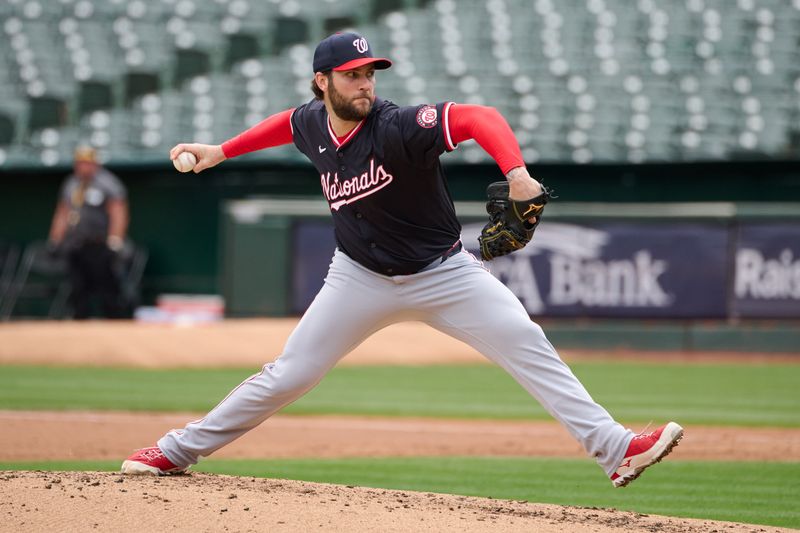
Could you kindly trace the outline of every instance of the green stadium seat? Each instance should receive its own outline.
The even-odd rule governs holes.
[[[308,23],[305,19],[296,17],[279,17],[275,19],[274,30],[272,33],[273,39],[271,45],[272,50],[276,51],[280,51],[294,44],[301,43],[308,41],[310,37],[310,28]]]
[[[193,135],[218,138],[234,133],[270,114],[308,100],[311,74],[308,64],[316,41],[332,30],[358,26],[378,51],[395,59],[395,67],[379,76],[379,95],[403,104],[450,100],[490,104],[500,108],[521,138],[520,145],[538,160],[592,161],[717,159],[745,153],[785,156],[795,146],[800,116],[800,97],[794,83],[800,76],[800,11],[793,2],[732,0],[487,0],[465,10],[456,0],[325,0],[239,0],[228,2],[142,0],[135,2],[11,2],[0,5],[0,46],[9,51],[0,58],[0,143],[8,144],[7,157],[28,153],[20,147],[33,144],[32,132],[51,127],[84,127],[83,118],[107,109],[114,123],[140,124],[138,133],[114,134],[108,144],[112,157],[126,157],[125,149],[161,155],[164,144]],[[166,112],[160,132],[144,126],[149,116],[137,103],[159,93]],[[186,87],[200,75],[212,80],[208,94],[191,94],[190,104],[170,104],[173,98],[187,98]],[[489,160],[477,150],[458,150],[453,160]],[[763,104],[757,113],[742,110],[742,101],[751,96]],[[217,111],[190,118],[210,98]],[[89,129],[99,138],[112,135]],[[35,148],[34,164],[42,158]]]
[[[10,144],[15,140],[16,128],[16,122],[15,117],[0,113],[0,146],[6,146]]]

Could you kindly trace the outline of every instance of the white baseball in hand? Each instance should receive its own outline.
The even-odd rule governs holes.
[[[197,159],[193,153],[187,151],[183,151],[172,161],[176,169],[181,172],[188,172],[192,170],[197,163]]]

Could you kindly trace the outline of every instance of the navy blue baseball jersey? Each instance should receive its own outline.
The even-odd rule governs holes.
[[[386,275],[403,275],[417,272],[449,250],[458,241],[461,230],[439,158],[441,154],[454,148],[448,129],[447,117],[451,103],[404,107],[400,107],[389,101],[377,99],[369,115],[340,142],[333,131],[323,101],[315,100],[297,108],[291,116],[294,143],[311,161],[319,173],[322,190],[329,204],[333,216],[337,246],[350,257],[370,270]]]

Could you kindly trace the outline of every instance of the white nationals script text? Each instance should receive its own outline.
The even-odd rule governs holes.
[[[370,166],[368,171],[344,180],[339,181],[338,172],[333,175],[329,172],[321,174],[321,185],[325,196],[329,203],[332,210],[337,211],[341,206],[355,202],[378,191],[392,182],[393,176],[385,171],[382,165],[375,166],[374,159],[370,159]]]

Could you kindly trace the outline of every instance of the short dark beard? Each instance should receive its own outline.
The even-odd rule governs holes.
[[[332,77],[328,84],[328,94],[331,106],[335,114],[341,119],[347,121],[360,121],[367,117],[375,100],[370,101],[370,106],[364,111],[354,106],[352,102],[345,99],[335,88]]]

